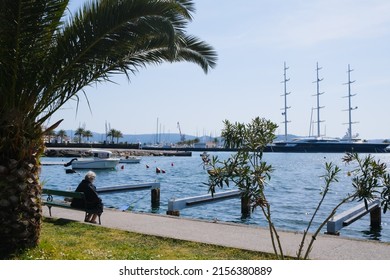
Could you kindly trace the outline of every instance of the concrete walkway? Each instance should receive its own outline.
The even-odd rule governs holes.
[[[118,229],[145,234],[198,242],[250,250],[273,253],[273,250],[268,229],[255,226],[242,225],[231,223],[206,221],[163,215],[139,213],[127,212],[122,212],[117,210],[105,209],[102,218],[102,226],[105,227]],[[390,260],[390,243],[386,243],[375,241],[368,241],[352,239],[338,236],[319,235],[316,240],[310,256],[311,259],[324,260]],[[279,233],[285,255],[292,256],[296,256],[302,236],[302,233],[288,232],[279,230]],[[52,216],[58,218],[63,218],[82,222],[84,218],[84,212],[52,207]],[[44,216],[49,217],[48,207],[43,207],[43,212]]]

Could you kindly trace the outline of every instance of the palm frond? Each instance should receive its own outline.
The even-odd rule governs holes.
[[[215,65],[217,56],[212,47],[193,36],[186,35],[185,31],[194,11],[194,0],[97,0],[89,1],[64,23],[66,8],[69,0],[5,0],[0,3],[0,109],[17,108],[24,113],[26,118],[36,119],[36,125],[40,126],[56,111],[85,87],[96,82],[110,81],[111,76],[116,73],[125,73],[130,80],[130,75],[149,64],[159,64],[163,62],[189,61],[198,64],[206,72]]]
[[[190,13],[193,9],[193,1],[154,1],[150,0],[136,1],[126,1],[107,0],[103,1],[95,1],[85,5],[66,26],[57,41],[53,63],[53,67],[50,72],[55,73],[49,86],[44,94],[52,98],[50,111],[54,112],[85,86],[97,81],[109,81],[112,74],[120,72],[126,74],[128,78],[134,73],[148,64],[159,64],[163,62],[188,61],[198,63],[207,74],[208,69],[215,66],[217,56],[215,52],[209,45],[190,36],[183,36],[185,27],[191,18]],[[47,99],[43,99],[39,107],[43,107],[48,103]]]
[[[37,82],[44,66],[42,63],[47,55],[47,49],[51,47],[53,35],[58,31],[65,8],[68,4],[68,0],[39,0],[35,1],[11,0],[6,0],[1,2],[0,11],[1,22],[0,27],[0,57],[1,97],[0,104],[7,106],[31,106],[30,102],[32,95],[39,90],[39,86]]]

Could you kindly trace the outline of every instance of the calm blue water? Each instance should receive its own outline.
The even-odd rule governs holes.
[[[347,169],[341,161],[343,154],[300,154],[268,153],[263,158],[275,168],[265,194],[271,203],[273,221],[277,228],[285,230],[302,231],[306,228],[307,224],[321,197],[321,190],[325,182],[319,177],[325,173],[325,162],[333,162],[343,169],[339,176],[339,183],[332,185],[332,190],[328,195],[311,230],[314,231],[331,210],[346,194],[352,190],[350,179],[347,175]],[[151,204],[150,190],[126,192],[101,195],[106,207],[120,208],[124,206],[130,206],[132,211],[141,212],[152,212],[166,215],[168,200],[173,197],[178,198],[207,194],[209,189],[205,184],[208,178],[207,173],[202,167],[200,153],[193,153],[192,157],[143,157],[140,164],[124,164],[123,170],[119,164],[117,170],[103,171],[95,170],[97,178],[94,184],[98,187],[153,182],[160,182],[161,186],[160,208],[152,211]],[[217,219],[223,221],[267,226],[260,209],[256,210],[250,218],[241,219],[240,198],[183,209],[179,212],[181,216],[186,217],[210,220]],[[69,189],[74,190],[82,179],[87,170],[74,174],[66,174],[62,165],[46,165],[42,166],[41,179],[45,187],[65,190]],[[390,211],[382,217],[382,229],[378,232],[370,231],[370,220],[368,215],[340,231],[342,236],[364,239],[372,239],[390,242]],[[374,157],[390,165],[390,154],[378,154]],[[55,161],[69,162],[69,158],[43,158],[42,162]],[[210,155],[217,155],[221,158],[227,158],[231,153],[210,153]],[[156,167],[163,169],[166,173],[155,174]],[[357,204],[344,205],[338,213]],[[229,190],[225,188],[219,191]]]

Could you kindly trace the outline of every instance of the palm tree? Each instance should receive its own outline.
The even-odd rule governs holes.
[[[84,138],[85,133],[85,129],[81,127],[80,127],[78,128],[77,128],[74,134],[76,136],[78,136],[78,143],[81,143],[82,141],[83,136]]]
[[[56,128],[61,123],[61,119],[46,129],[42,128],[49,118],[69,100],[78,100],[78,93],[82,94],[85,87],[95,83],[110,80],[111,74],[124,73],[130,80],[130,75],[147,66],[170,62],[188,61],[198,65],[206,72],[215,66],[217,55],[211,46],[195,37],[186,33],[186,26],[191,21],[194,8],[194,0],[96,0],[88,1],[72,16],[67,15],[69,0],[1,0],[0,5],[0,224],[0,255],[8,256],[20,249],[36,246],[39,241],[42,217],[41,196],[42,185],[39,179],[39,157],[44,152],[43,134]]]
[[[117,130],[115,136],[115,137],[117,140],[117,145],[119,141],[119,138],[123,138],[123,135],[121,131]]]
[[[115,133],[116,130],[114,129],[110,129],[107,134],[106,136],[109,137],[111,137],[111,139],[110,143],[113,143],[113,140]]]
[[[86,137],[88,142],[89,142],[89,138],[92,137],[93,137],[93,133],[89,130],[85,130],[84,134],[82,135],[85,137]]]
[[[55,140],[56,134],[53,130],[50,131],[46,130],[45,134],[47,142],[47,143],[51,143],[52,138],[54,138]]]
[[[114,129],[110,129],[107,134],[108,137],[111,137],[111,143],[115,142],[112,140],[115,138],[117,139],[117,143],[119,142],[119,138],[122,138],[123,136],[122,132],[118,130]]]
[[[68,138],[66,131],[64,130],[59,130],[57,133],[57,137],[61,138],[60,139],[60,143],[63,143],[63,141],[67,136]]]

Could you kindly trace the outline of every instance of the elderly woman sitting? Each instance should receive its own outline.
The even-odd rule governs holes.
[[[103,204],[101,199],[96,192],[96,188],[93,184],[96,177],[95,173],[91,171],[86,173],[84,181],[83,179],[75,191],[78,192],[83,192],[85,196],[85,201],[80,199],[73,199],[71,206],[75,208],[85,208],[87,212],[86,219],[85,217],[85,222],[96,223],[96,218],[102,214],[103,210]]]

